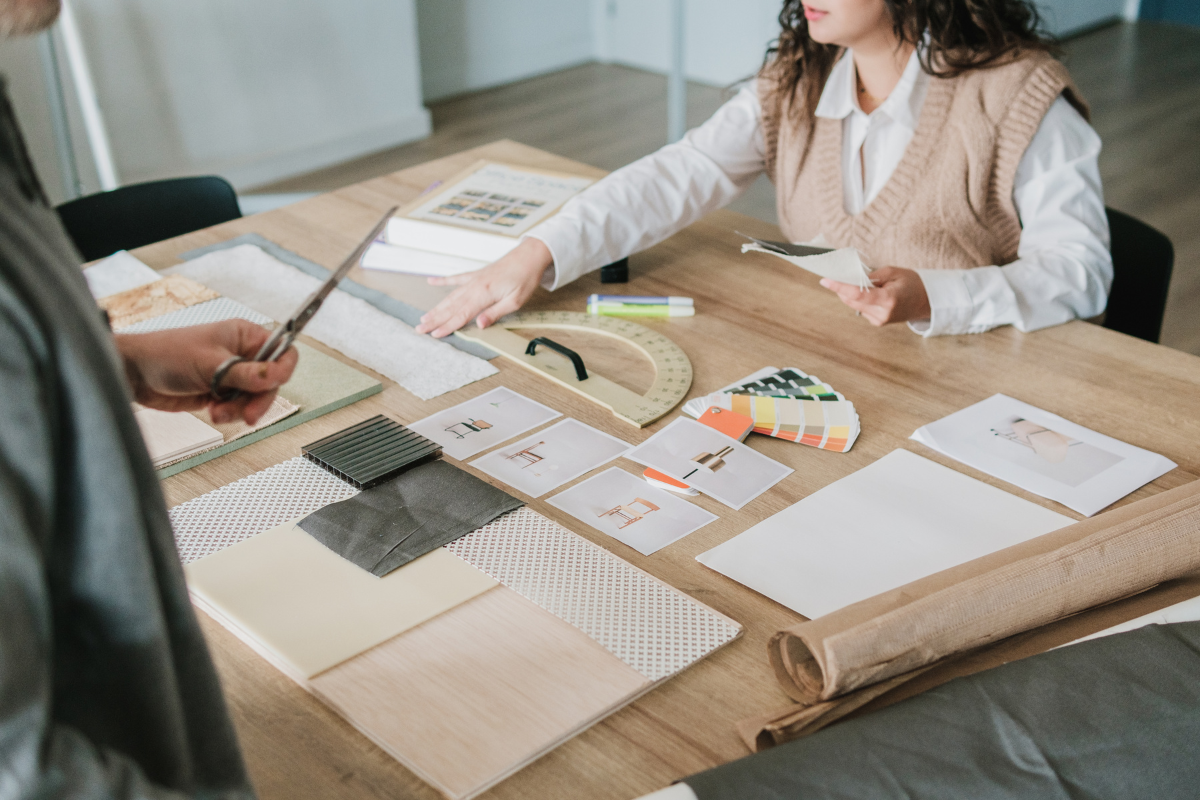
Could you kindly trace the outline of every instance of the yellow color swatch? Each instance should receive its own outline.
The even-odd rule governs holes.
[[[295,678],[304,680],[324,671],[495,587],[498,582],[441,547],[380,579],[336,554],[290,522],[189,564],[185,569],[192,595]]]

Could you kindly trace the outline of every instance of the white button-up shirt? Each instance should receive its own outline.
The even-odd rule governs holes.
[[[1098,162],[1101,145],[1098,135],[1062,96],[1050,107],[1019,164],[1012,196],[1023,227],[1016,261],[1006,265],[986,265],[964,270],[922,269],[920,264],[872,265],[910,267],[921,276],[933,311],[930,321],[909,324],[914,331],[927,335],[981,332],[1008,323],[1026,332],[1103,312],[1113,274]],[[589,188],[530,234],[547,244],[555,263],[544,279],[545,288],[554,289],[585,273],[650,247],[742,195],[766,167],[759,98],[750,84],[684,139],[618,170]],[[922,70],[915,52],[890,96],[869,115],[858,104],[854,63],[848,52],[833,68],[815,112],[817,116],[843,120],[843,200],[846,213],[859,214],[887,183],[913,136],[931,77]]]

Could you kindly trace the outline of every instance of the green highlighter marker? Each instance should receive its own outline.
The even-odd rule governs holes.
[[[630,304],[607,302],[600,302],[596,303],[589,303],[587,309],[589,314],[611,316],[646,317],[690,317],[695,315],[695,306],[668,305]]]

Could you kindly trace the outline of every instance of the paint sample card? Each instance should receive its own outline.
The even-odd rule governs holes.
[[[618,467],[613,467],[547,500],[549,504],[566,512],[582,522],[614,538],[646,555],[650,555],[715,520],[717,516],[675,495],[657,488]]]
[[[459,460],[463,460],[511,439],[533,428],[560,417],[561,413],[505,388],[498,388],[409,425],[410,429],[443,446],[444,454]]]
[[[532,497],[539,497],[629,451],[630,444],[573,419],[566,419],[557,424],[473,461],[471,465]]]
[[[270,655],[288,673],[303,680],[341,663],[498,585],[496,581],[441,547],[380,579],[346,560],[289,522],[186,565],[185,570],[191,592]]]
[[[626,457],[680,480],[736,510],[741,508],[794,471],[790,468],[755,451],[748,446],[693,420],[679,418],[629,453]]]
[[[949,457],[1046,498],[1051,499],[1089,517],[1178,465],[1164,457],[1088,429],[1000,393],[915,431],[911,438]]]
[[[696,559],[703,564],[812,619],[943,570],[1067,526],[1073,520],[906,451],[896,450],[865,468],[827,486]]]

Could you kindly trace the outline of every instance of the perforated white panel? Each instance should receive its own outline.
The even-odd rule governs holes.
[[[186,564],[333,503],[353,497],[360,491],[300,456],[233,483],[173,508],[169,511],[181,560]]]
[[[635,670],[654,681],[677,673],[737,637],[741,629],[736,623],[532,510],[523,507],[445,546],[452,552],[561,619],[577,627]]]
[[[451,552],[571,625],[579,629],[652,682],[673,675],[739,636],[740,625],[525,506],[446,546]],[[303,458],[295,458],[171,509],[178,549],[184,563],[194,561],[276,526],[357,494],[358,490]]]
[[[123,334],[145,333],[187,327],[232,319],[244,319],[265,327],[273,323],[270,318],[232,300],[222,297],[152,318],[118,329]]]

